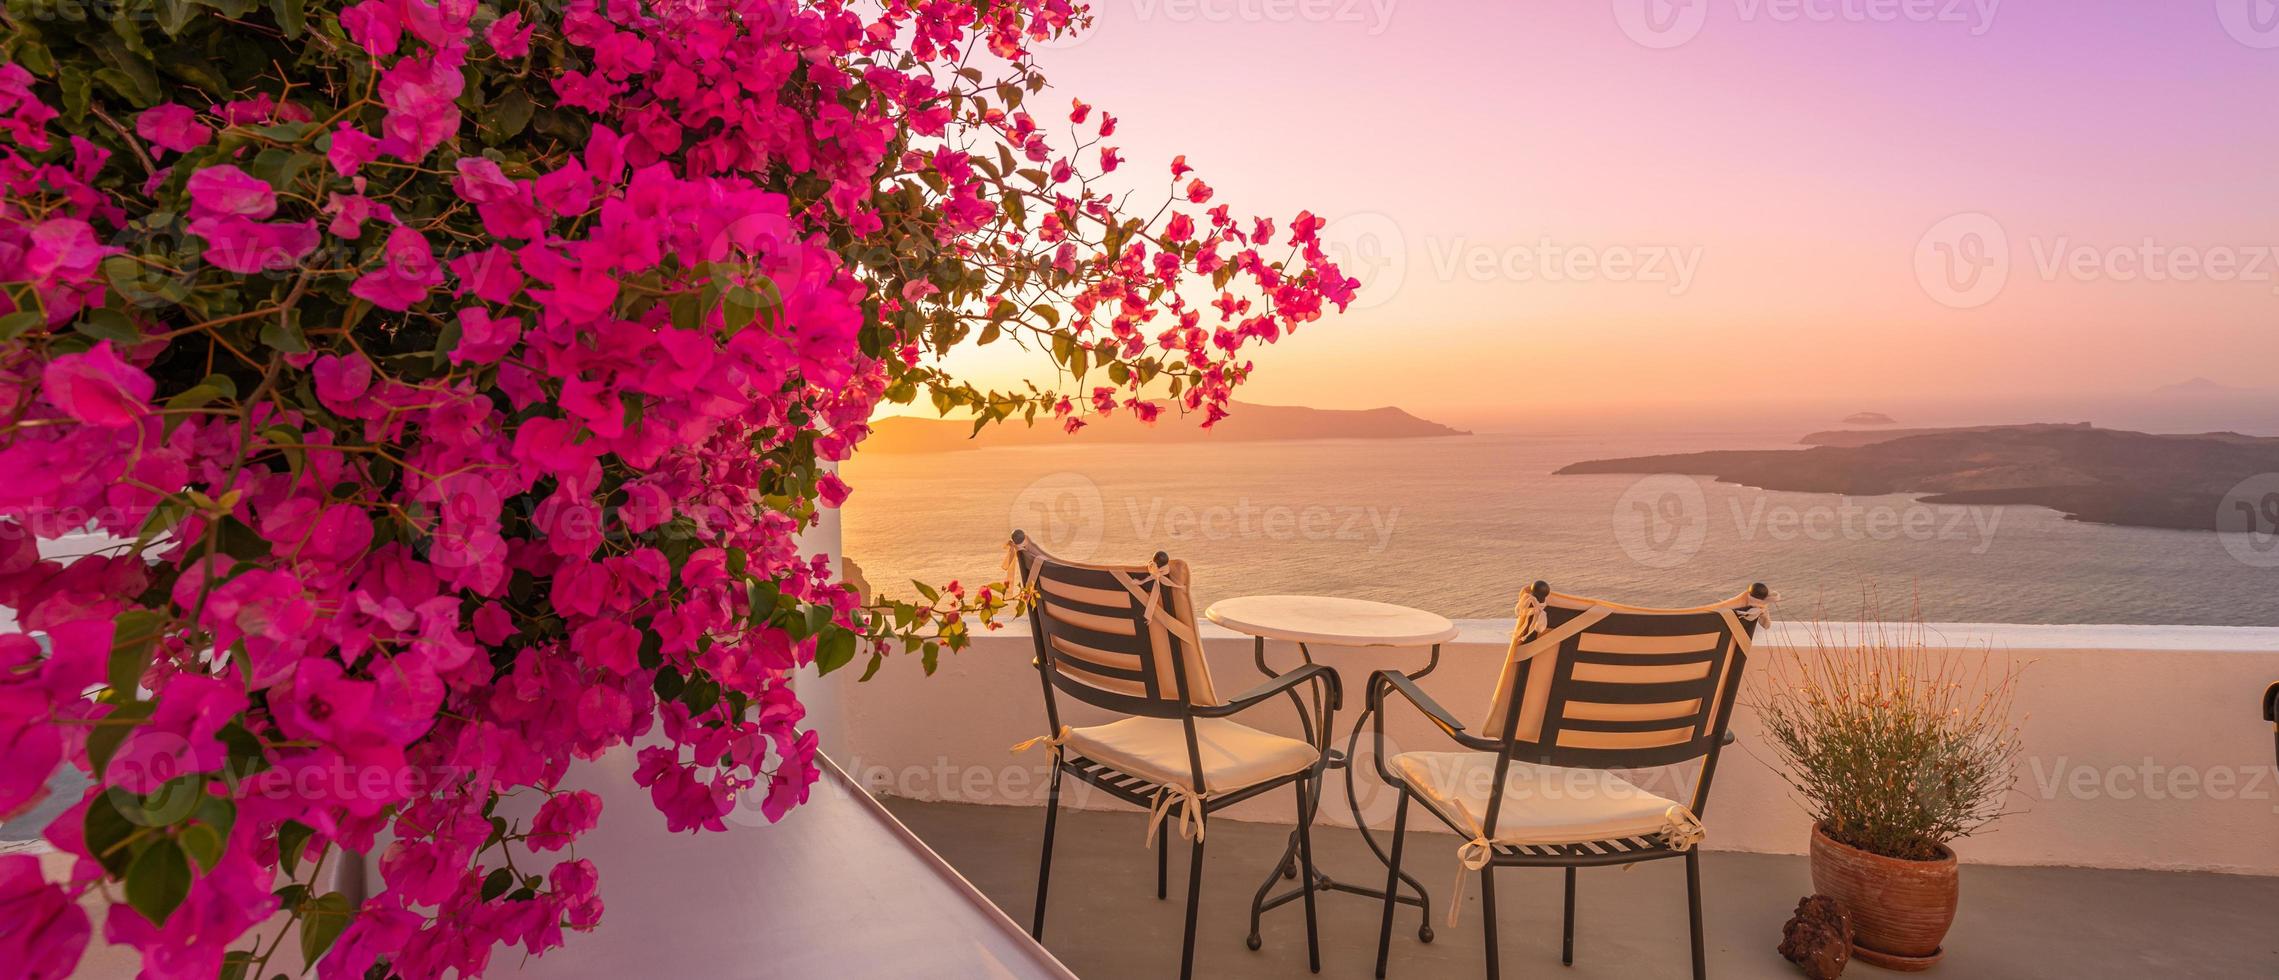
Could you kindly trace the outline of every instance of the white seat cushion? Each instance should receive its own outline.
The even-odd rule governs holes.
[[[1311,767],[1321,754],[1305,741],[1260,731],[1224,718],[1196,718],[1194,722],[1206,796],[1229,793]],[[1065,751],[1162,785],[1191,788],[1193,784],[1183,724],[1176,718],[1132,717],[1104,725],[1071,729],[1062,744]]]
[[[1657,835],[1669,826],[1676,802],[1650,792],[1607,771],[1543,766],[1513,761],[1509,768],[1493,843],[1500,845],[1571,844]],[[1480,838],[1494,784],[1496,755],[1484,752],[1408,752],[1393,757],[1392,767],[1426,803],[1472,838]]]

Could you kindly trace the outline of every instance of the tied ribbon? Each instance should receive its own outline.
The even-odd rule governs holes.
[[[1744,607],[1736,613],[1740,618],[1755,623],[1760,630],[1768,628],[1772,623],[1771,605],[1781,600],[1778,592],[1772,592],[1762,599],[1750,594],[1744,601]]]
[[[1662,842],[1672,850],[1682,853],[1703,842],[1707,835],[1706,828],[1690,808],[1682,804],[1674,804],[1665,811],[1665,826],[1659,835]]]
[[[1492,859],[1495,843],[1484,836],[1477,836],[1457,848],[1458,867],[1450,891],[1448,926],[1453,928],[1459,924],[1464,895],[1470,873],[1484,870]],[[1706,840],[1706,828],[1690,808],[1682,804],[1673,804],[1664,812],[1665,826],[1655,835],[1669,850],[1684,853]],[[1624,865],[1625,871],[1636,865]]]
[[[1056,762],[1060,759],[1063,745],[1071,734],[1071,726],[1063,725],[1056,734],[1033,737],[1011,747],[1010,752],[1017,755],[1041,744],[1047,748]]]
[[[1196,632],[1166,608],[1163,599],[1168,590],[1176,585],[1167,575],[1167,568],[1150,562],[1137,582],[1122,572],[1111,573],[1111,577],[1136,599],[1142,602],[1145,619],[1152,624],[1168,631],[1192,649],[1201,650],[1200,639]],[[1151,587],[1143,589],[1142,583]]]
[[[1005,548],[1003,567],[1006,582],[1019,590],[1018,598],[1025,600],[1034,594],[1037,581],[1041,574],[1044,564],[1041,560],[1033,562],[1029,574],[1025,577],[1020,574],[1019,565],[1020,545],[1008,539]]]
[[[1200,841],[1204,838],[1203,796],[1185,787],[1162,785],[1157,788],[1154,802],[1151,806],[1144,846],[1152,848],[1174,805],[1179,810],[1178,829],[1184,839]]]
[[[1457,849],[1458,865],[1450,891],[1447,924],[1451,929],[1459,924],[1464,896],[1470,873],[1480,871],[1487,867],[1493,855],[1493,843],[1482,835],[1462,844]]]
[[[1523,590],[1514,610],[1515,626],[1512,638],[1514,644],[1523,643],[1528,636],[1548,628],[1548,610],[1544,603],[1533,594],[1532,590]]]

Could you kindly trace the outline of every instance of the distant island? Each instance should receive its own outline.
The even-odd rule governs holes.
[[[1105,418],[1087,418],[1087,424],[1075,433],[1065,433],[1057,422],[1041,420],[1033,427],[1014,420],[987,427],[975,435],[970,420],[897,416],[877,420],[862,447],[864,452],[891,454],[942,452],[1001,446],[1130,443],[1166,444],[1341,439],[1395,439],[1471,435],[1464,431],[1417,417],[1397,407],[1352,410],[1236,403],[1229,406],[1230,414],[1210,430],[1168,414],[1151,427],[1124,413]]]
[[[1841,424],[1859,426],[1887,426],[1896,424],[1896,419],[1884,413],[1868,411],[1855,413],[1841,420]]]
[[[2279,471],[2279,439],[2226,433],[2167,435],[2104,429],[2080,423],[1821,433],[1806,436],[1803,450],[1719,451],[1588,461],[1561,468],[1559,474],[1627,474],[1688,473],[1770,490],[1865,495],[1918,492],[1926,503],[1969,505],[2032,505],[2050,507],[2078,521],[2171,529],[2216,530],[2223,496],[2247,477]]]

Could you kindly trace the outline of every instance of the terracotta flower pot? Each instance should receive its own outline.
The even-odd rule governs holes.
[[[1943,954],[1941,944],[1955,917],[1959,897],[1957,860],[1951,850],[1941,845],[1938,859],[1918,861],[1881,856],[1836,842],[1816,826],[1811,837],[1810,866],[1815,891],[1836,898],[1851,915],[1855,928],[1854,951],[1861,960],[1901,972],[1924,970],[1936,964]]]

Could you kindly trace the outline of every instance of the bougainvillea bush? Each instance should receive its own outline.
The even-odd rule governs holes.
[[[62,765],[86,771],[91,787],[45,834],[76,868],[53,883],[30,856],[0,857],[0,976],[63,976],[92,940],[138,948],[148,977],[267,976],[301,958],[325,978],[482,972],[504,946],[543,954],[601,918],[597,869],[574,845],[601,817],[595,795],[558,789],[568,765],[626,745],[668,828],[719,831],[740,796],[773,820],[806,798],[817,746],[787,680],[796,670],[951,649],[1006,602],[1002,589],[924,589],[908,602],[859,594],[794,537],[848,493],[830,465],[854,452],[880,404],[927,401],[944,413],[1074,427],[1102,411],[1217,417],[1248,368],[1241,351],[1343,305],[1355,285],[1326,261],[1310,214],[1281,223],[1232,215],[1184,165],[1120,177],[1112,116],[1046,90],[1025,46],[1083,25],[1068,0],[501,2],[398,0],[109,0],[92,8],[8,0],[0,30],[0,600],[18,619],[0,638],[0,815],[37,805]],[[957,344],[1019,341],[1051,358],[1050,378],[1017,391],[980,390],[937,366]],[[332,869],[366,854],[378,870],[361,900],[331,889]],[[79,905],[92,894],[109,906],[98,938]],[[1132,204],[1107,187],[1154,188]]]

